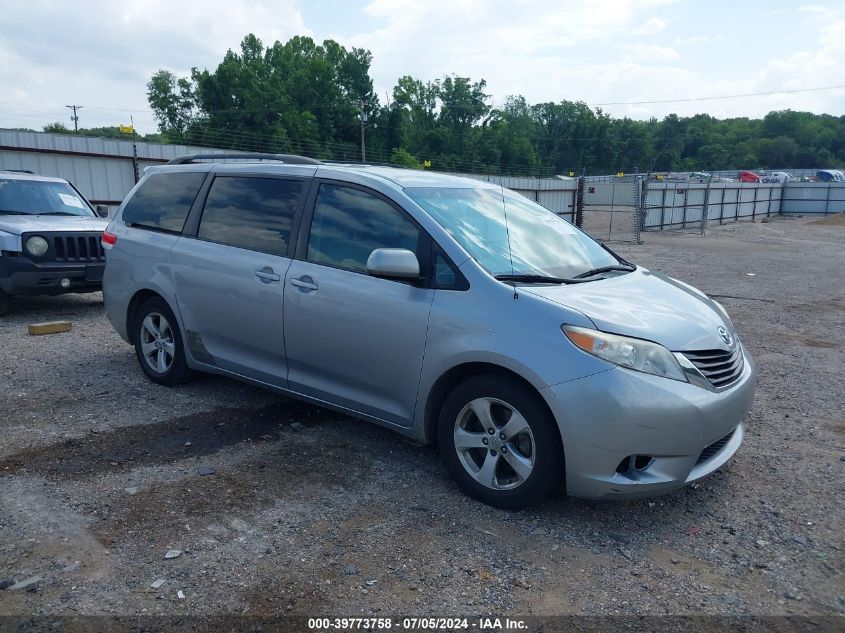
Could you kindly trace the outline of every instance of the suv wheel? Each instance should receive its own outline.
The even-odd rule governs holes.
[[[5,315],[11,312],[11,296],[6,293],[2,290],[0,290],[0,316]]]
[[[513,379],[493,374],[484,374],[467,379],[452,391],[442,406],[439,419],[438,434],[441,455],[448,469],[461,488],[472,497],[494,506],[515,510],[542,500],[563,480],[563,453],[553,420],[533,389]]]
[[[145,301],[137,311],[134,321],[134,336],[136,355],[145,374],[154,382],[168,386],[174,386],[188,381],[192,374],[186,363],[182,338],[175,316],[165,301],[159,297],[154,297]]]

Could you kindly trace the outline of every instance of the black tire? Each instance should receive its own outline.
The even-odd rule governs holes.
[[[8,315],[11,311],[12,305],[12,297],[6,293],[2,290],[0,290],[0,316]]]
[[[169,386],[175,386],[189,381],[194,373],[188,368],[185,358],[183,339],[176,318],[165,300],[159,297],[151,297],[141,304],[135,314],[132,323],[133,330],[132,334],[137,358],[142,369],[149,379],[158,384]],[[157,344],[160,340],[162,347],[173,344],[167,348],[173,352],[164,351],[164,369],[160,371],[147,360],[144,349],[146,344]],[[157,340],[152,338],[149,331],[143,331],[145,321],[149,316],[155,324],[163,325],[160,316],[166,321],[167,327],[161,327],[161,338]],[[158,351],[153,354],[158,358]]]
[[[541,501],[563,481],[565,475],[563,450],[554,420],[533,388],[515,379],[502,375],[490,373],[470,377],[452,390],[441,408],[438,423],[438,439],[441,456],[447,468],[462,490],[472,497],[490,505],[506,509],[517,510]],[[483,426],[481,418],[469,409],[470,403],[486,402],[485,398],[492,399],[489,410],[497,432],[486,438],[485,447],[459,452],[455,441],[456,427],[473,432],[476,438],[480,437],[478,432]],[[498,435],[513,415],[513,410],[522,415],[530,431],[504,441]],[[495,459],[493,486],[482,485],[469,471],[467,467],[479,467],[479,477],[488,454]],[[528,476],[522,479],[506,458],[511,460],[516,457],[529,458],[533,465]],[[530,448],[530,455],[521,454],[518,444]],[[498,451],[492,449],[494,437]]]

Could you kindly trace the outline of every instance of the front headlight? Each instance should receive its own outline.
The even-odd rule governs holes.
[[[26,250],[31,256],[39,257],[43,256],[48,251],[48,242],[42,237],[38,236],[34,236],[27,239],[25,245]]]
[[[570,341],[582,350],[619,366],[650,374],[686,382],[686,377],[676,358],[668,349],[654,342],[611,334],[587,328],[567,325],[562,325],[561,329]]]

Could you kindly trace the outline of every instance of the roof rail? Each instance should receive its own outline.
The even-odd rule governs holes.
[[[372,162],[368,161],[364,162],[352,160],[325,159],[320,162],[329,165],[341,165],[358,166],[381,167],[388,167],[406,169],[412,169],[409,167],[404,165],[400,165],[387,162]]]
[[[32,170],[18,169],[0,169],[0,172],[13,173],[21,173],[35,175],[35,172],[31,171]]]
[[[300,164],[317,165],[322,164],[321,161],[311,158],[297,155],[283,154],[255,153],[206,153],[181,156],[168,161],[168,165],[190,164],[202,160],[269,160],[281,162],[289,164]]]

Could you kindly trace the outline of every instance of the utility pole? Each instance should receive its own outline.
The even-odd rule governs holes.
[[[359,117],[360,125],[361,149],[361,159],[362,163],[366,161],[365,136],[365,131],[367,116],[364,111],[364,102],[362,98],[359,102],[360,104],[360,113]]]
[[[78,122],[79,118],[76,111],[82,109],[83,106],[79,105],[66,105],[66,108],[72,109],[73,113],[71,119],[74,124],[74,132],[78,135]]]
[[[137,185],[139,179],[139,168],[137,146],[136,139],[136,135],[134,125],[134,119],[130,114],[130,119],[132,130],[133,161],[134,180]]]

